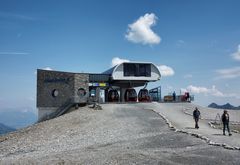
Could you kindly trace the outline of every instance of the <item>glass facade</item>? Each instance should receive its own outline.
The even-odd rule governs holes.
[[[151,77],[151,64],[141,64],[129,63],[125,63],[123,64],[124,72],[124,76],[136,76],[136,77],[140,76],[147,77]]]

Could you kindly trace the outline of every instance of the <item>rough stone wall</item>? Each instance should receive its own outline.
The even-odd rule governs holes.
[[[59,107],[61,106],[69,99],[74,95],[74,74],[72,73],[53,71],[41,70],[37,70],[37,107]],[[53,97],[53,90],[57,90],[59,94],[55,97]]]
[[[84,73],[72,73],[55,71],[39,70],[37,72],[37,107],[45,108],[54,107],[59,107],[61,106],[71,99],[71,102],[78,103],[85,103],[87,100],[89,93],[89,89],[88,85],[89,81],[89,75]],[[85,96],[80,96],[78,91],[80,88],[84,89],[86,92]],[[58,90],[58,94],[55,98],[53,95],[53,90]]]
[[[89,94],[89,75],[87,74],[80,73],[76,73],[74,76],[74,98],[75,98],[77,102],[81,103],[85,103],[87,101]],[[84,96],[80,96],[78,91],[80,90],[78,89],[82,89],[81,88],[85,90],[86,94]]]

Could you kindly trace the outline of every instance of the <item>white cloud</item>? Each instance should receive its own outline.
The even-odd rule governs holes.
[[[114,57],[112,60],[111,65],[112,67],[122,63],[125,62],[130,62],[130,60],[126,59],[121,59],[118,57]]]
[[[6,18],[16,20],[28,21],[32,21],[37,20],[35,18],[28,16],[14,13],[6,12],[0,12],[0,18]]]
[[[42,68],[42,70],[49,70],[49,71],[53,70],[53,69],[49,67],[44,67],[46,68]],[[35,71],[34,74],[37,75],[37,71]]]
[[[212,88],[201,87],[197,86],[189,85],[186,89],[182,88],[181,91],[187,91],[194,94],[202,94],[209,95],[217,97],[233,97],[238,98],[238,95],[234,93],[224,93],[217,89],[215,85],[212,86]]]
[[[44,70],[53,70],[53,69],[49,67],[45,67],[45,68],[42,69]]]
[[[159,65],[161,66],[157,66],[157,67],[159,70],[161,74],[161,76],[165,77],[168,76],[172,76],[176,73],[174,71],[171,67],[164,65]]]
[[[231,55],[233,59],[238,60],[236,61],[240,61],[240,45],[238,45],[238,49],[237,52],[236,52]]]
[[[161,40],[161,39],[156,33],[152,32],[154,31],[150,28],[156,24],[156,22],[157,18],[154,13],[148,14],[150,13],[146,13],[145,15],[140,17],[138,20],[133,23],[128,25],[129,29],[128,27],[127,33],[125,36],[127,39],[128,40],[134,43],[141,43],[145,45],[146,44],[159,44]]]
[[[198,93],[196,94],[202,93],[207,94],[209,91],[210,90],[205,87],[199,87],[191,85],[189,85],[186,90],[192,93]]]
[[[178,40],[177,43],[181,44],[185,44],[185,41],[181,40]]]
[[[187,89],[183,88],[181,88],[180,91],[180,93],[183,93],[188,92]]]
[[[0,52],[0,55],[28,55],[30,53],[24,52]]]
[[[185,45],[185,41],[181,40],[178,40],[176,44],[177,47],[183,47],[181,46]]]
[[[188,74],[184,75],[185,80],[186,79],[194,77],[192,75],[192,74]]]
[[[232,67],[234,68],[222,69],[215,71],[220,75],[216,78],[219,79],[231,79],[240,77],[240,67]]]
[[[212,87],[213,88],[209,90],[210,94],[214,96],[221,97],[227,97],[227,95],[225,95],[220,91],[217,89],[216,88],[214,84]]]
[[[167,90],[173,90],[173,87],[169,85],[166,86]]]

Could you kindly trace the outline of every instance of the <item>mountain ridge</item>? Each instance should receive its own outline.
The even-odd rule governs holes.
[[[32,124],[36,122],[37,120],[37,115],[31,111],[22,111],[22,109],[21,108],[17,108],[15,109],[11,109],[1,110],[0,113],[0,123],[2,123],[7,126],[18,129],[23,128]]]
[[[223,105],[219,105],[215,103],[212,103],[207,106],[211,108],[222,109],[236,110],[240,110],[240,106],[236,107],[232,105],[229,103],[227,103]]]
[[[14,131],[16,131],[16,129],[8,126],[4,124],[0,123],[0,135],[8,133]]]

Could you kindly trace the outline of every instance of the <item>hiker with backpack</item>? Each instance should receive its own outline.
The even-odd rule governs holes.
[[[199,127],[198,122],[200,118],[200,112],[197,107],[196,107],[194,111],[193,112],[193,117],[195,121],[195,128],[198,129]]]
[[[225,129],[227,128],[229,136],[231,136],[232,135],[229,128],[229,115],[227,110],[224,110],[224,111],[221,118],[222,119],[223,127],[223,135],[225,135]]]

